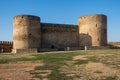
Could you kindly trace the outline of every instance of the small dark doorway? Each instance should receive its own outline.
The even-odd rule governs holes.
[[[56,47],[53,45],[52,44],[51,49],[54,49]]]

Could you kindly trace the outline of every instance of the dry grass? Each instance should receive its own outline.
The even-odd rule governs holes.
[[[68,76],[72,77],[72,80],[120,80],[120,61],[119,63],[120,59],[120,52],[119,50],[115,50],[114,52],[114,50],[110,52],[106,50],[105,49],[103,53],[103,51],[98,51],[100,52],[96,51],[95,52],[93,51],[94,52],[90,51],[89,53],[89,50],[86,54],[82,55],[84,54],[81,55],[73,56],[73,60],[72,60],[68,62],[66,62],[67,64],[60,68],[61,73],[65,73]],[[76,65],[73,63],[76,63],[76,61],[81,61],[83,60],[87,60],[88,62],[89,63],[83,62],[85,63],[81,62],[79,62],[81,63]]]
[[[108,77],[116,77],[116,79],[114,80],[119,80],[120,78],[120,70],[114,69],[107,66],[101,63],[97,63],[89,62],[88,64],[76,65],[63,66],[60,70],[68,76],[74,77],[73,78],[73,80],[102,80]]]
[[[87,58],[85,56],[81,55],[76,55],[78,56],[74,56],[73,59],[74,60],[87,60]]]
[[[63,52],[59,52],[40,54],[18,54],[14,55],[10,54],[0,54],[0,76],[0,80],[120,80],[120,50],[88,50],[87,52],[81,51]],[[4,59],[7,61],[2,63],[2,60]]]
[[[32,78],[32,74],[31,76],[28,71],[33,70],[34,70],[34,67],[37,66],[41,66],[45,65],[41,62],[37,63],[25,62],[21,62],[17,63],[13,63],[5,64],[0,64],[0,80],[39,80],[36,78]]]

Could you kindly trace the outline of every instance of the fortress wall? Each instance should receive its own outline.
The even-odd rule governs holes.
[[[73,47],[78,47],[78,40],[79,42],[78,37],[79,39],[78,35],[79,37],[78,32],[78,26],[76,25],[71,25],[57,24],[43,23],[41,23],[41,27],[42,37],[41,42],[42,44],[42,48],[58,48]]]
[[[13,46],[14,50],[21,49],[35,48],[39,48],[41,43],[41,35],[40,37],[41,32],[40,29],[41,31],[40,26],[40,18],[36,16],[28,15],[19,15],[17,16],[14,17],[14,22],[13,26],[14,24],[13,37],[13,42],[14,42]]]
[[[118,47],[120,48],[120,42],[108,42],[108,44],[109,46]]]
[[[106,46],[107,44],[107,17],[104,15],[96,14],[98,15],[93,15],[83,16],[78,19],[79,29],[79,41],[80,39],[79,43],[80,41],[80,46],[86,46],[84,45],[89,46]]]
[[[0,41],[0,53],[6,52],[4,53],[8,52],[11,52],[13,47],[13,42],[9,41]]]
[[[95,15],[93,15],[83,16],[78,19],[78,25],[72,25],[60,24],[44,23],[40,23],[40,18],[36,16],[28,15],[19,15],[14,17],[14,21],[13,40],[13,53],[28,52],[37,52],[40,48],[40,50],[44,48],[53,49],[64,49],[67,47],[75,48],[80,47],[86,46],[93,47],[106,46],[107,44],[107,16],[99,14]]]

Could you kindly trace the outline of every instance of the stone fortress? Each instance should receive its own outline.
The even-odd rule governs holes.
[[[107,46],[107,16],[102,14],[94,14],[96,15],[91,15],[83,16],[78,18],[78,25],[59,24],[45,23],[41,23],[40,21],[40,17],[29,15],[18,15],[14,17],[14,21],[13,40],[13,53],[31,52],[37,52],[51,50],[65,50],[68,48],[72,50],[77,49],[81,49],[85,46],[89,47],[87,48],[94,47],[98,47]]]

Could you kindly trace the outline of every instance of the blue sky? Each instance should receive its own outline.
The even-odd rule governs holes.
[[[120,9],[119,11],[120,5],[120,0],[84,0],[0,0],[0,40],[11,41],[13,37],[13,17],[16,15],[23,14],[27,14],[39,16],[41,18],[41,22],[52,23],[69,24],[77,24],[78,22],[78,17],[81,16],[89,14],[104,14],[108,16],[108,41],[120,41],[120,21]]]

